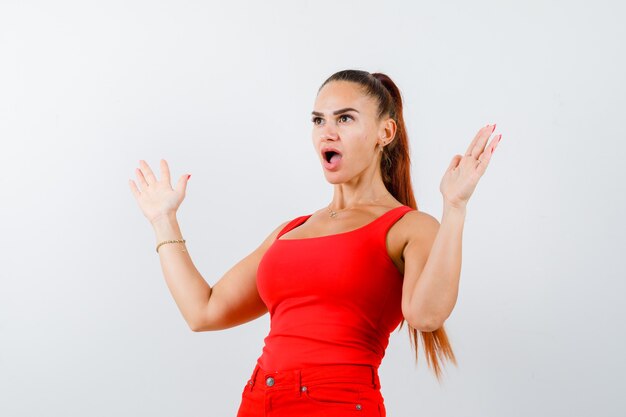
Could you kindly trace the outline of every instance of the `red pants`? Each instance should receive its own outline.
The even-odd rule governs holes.
[[[242,400],[236,417],[319,417],[323,416],[334,417],[352,416],[371,417],[386,417],[384,401],[380,391],[380,385],[377,369],[368,365],[326,365],[283,371],[265,371],[257,364],[241,395]]]

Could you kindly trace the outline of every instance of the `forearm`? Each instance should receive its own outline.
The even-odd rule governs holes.
[[[206,309],[211,292],[211,288],[195,267],[184,243],[168,243],[160,246],[158,252],[163,273],[168,287],[178,307],[189,326],[194,329],[197,324],[198,320]],[[163,241],[183,239],[175,214],[161,218],[153,223],[157,244]]]
[[[416,317],[423,317],[431,326],[433,330],[439,328],[451,313],[457,300],[461,268],[462,250],[462,235],[466,212],[466,208],[452,207],[444,203],[442,220],[427,260],[419,278],[416,282],[411,299],[413,307],[412,311],[416,312]]]

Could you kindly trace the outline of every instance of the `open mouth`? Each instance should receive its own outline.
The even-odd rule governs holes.
[[[324,158],[327,160],[325,161],[330,163],[330,162],[340,158],[341,156],[340,154],[334,151],[325,151],[324,154]],[[332,157],[336,155],[337,155],[334,160]]]
[[[335,165],[341,160],[342,156],[342,154],[337,149],[330,147],[323,147],[322,150],[322,155],[326,163],[330,165]]]

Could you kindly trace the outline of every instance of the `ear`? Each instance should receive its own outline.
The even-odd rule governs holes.
[[[394,139],[397,130],[397,126],[395,121],[391,118],[388,118],[381,122],[381,128],[380,126],[379,136],[383,143],[388,144]]]

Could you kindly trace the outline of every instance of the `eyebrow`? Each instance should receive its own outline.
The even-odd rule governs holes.
[[[359,111],[353,108],[342,108],[344,109],[340,109],[333,112],[333,115],[338,115],[338,114],[350,111],[353,111],[359,113]],[[323,113],[312,111],[312,115],[319,116],[323,116]]]

